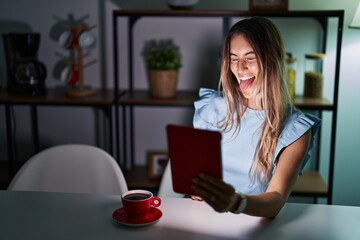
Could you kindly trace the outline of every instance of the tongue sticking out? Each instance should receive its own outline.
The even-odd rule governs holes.
[[[240,89],[243,90],[247,89],[247,88],[251,87],[251,86],[255,79],[255,77],[252,78],[248,80],[244,80],[240,81]]]

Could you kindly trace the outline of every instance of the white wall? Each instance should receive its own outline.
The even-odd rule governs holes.
[[[98,63],[85,69],[85,82],[94,87],[100,87],[113,88],[112,10],[120,7],[127,8],[168,8],[163,0],[153,0],[150,7],[147,0],[97,0],[70,1],[40,0],[35,1],[19,0],[8,1],[0,0],[0,33],[8,31],[3,23],[10,21],[23,23],[32,30],[41,33],[41,44],[39,52],[39,59],[45,63],[50,74],[46,80],[47,86],[57,86],[62,85],[51,73],[58,59],[54,52],[66,53],[51,36],[51,31],[58,22],[53,16],[66,19],[72,13],[77,20],[88,13],[90,17],[84,21],[90,25],[96,24],[97,28],[92,30],[98,39],[96,47],[90,51],[87,60],[98,59]],[[360,31],[347,28],[356,8],[358,0],[339,1],[333,0],[303,1],[289,0],[289,10],[316,10],[345,9],[345,17],[341,63],[339,105],[336,147],[334,197],[334,203],[360,206],[360,193],[356,184],[360,181],[359,173],[360,167],[360,136],[356,122],[360,122],[360,112],[356,106],[360,99],[358,92],[360,83],[357,78],[360,74],[360,69],[358,65],[357,55],[360,51]],[[88,108],[40,107],[39,112],[40,140],[42,146],[64,143],[75,142],[104,145],[103,140],[99,134],[103,129],[104,122],[99,118],[99,114]],[[136,140],[138,145],[136,158],[138,162],[145,164],[145,152],[150,149],[159,150],[166,148],[165,143],[162,139],[165,134],[163,127],[168,121],[186,123],[191,122],[191,109],[177,109],[168,111],[162,108],[139,108],[136,112]],[[211,52],[212,47],[221,45],[220,39],[218,35],[206,41],[196,34],[187,35],[183,34],[177,41],[182,45],[190,48],[183,53],[186,60],[179,87],[185,89],[201,85],[201,82],[185,82],[193,75],[206,78],[200,80],[216,81],[204,73],[208,66],[202,60],[217,52]],[[25,159],[32,154],[31,133],[29,121],[29,109],[25,106],[15,108],[17,123],[17,136],[19,155]],[[247,9],[245,1],[232,1],[201,0],[197,8],[210,9]],[[6,146],[4,116],[4,107],[0,105],[0,160],[6,160]],[[144,74],[140,59],[136,73],[141,79]],[[0,67],[0,84],[4,84],[3,71]],[[140,36],[134,45],[140,47],[143,41]],[[136,82],[138,87],[146,88],[146,82]],[[153,127],[143,123],[142,119],[147,119]],[[194,48],[200,49],[203,55],[198,55]],[[303,48],[303,41],[297,45]],[[201,44],[191,44],[197,41]],[[126,67],[125,63],[120,67]]]

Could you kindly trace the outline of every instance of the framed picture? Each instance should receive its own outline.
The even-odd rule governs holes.
[[[168,156],[167,152],[161,151],[149,151],[148,156],[148,174],[150,179],[160,179],[164,171],[168,161]]]
[[[287,11],[288,9],[288,0],[249,0],[249,10],[252,11]]]

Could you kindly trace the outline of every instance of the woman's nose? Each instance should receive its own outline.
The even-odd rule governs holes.
[[[247,64],[245,60],[239,60],[238,62],[238,66],[237,67],[238,71],[243,71],[248,69],[248,68]]]

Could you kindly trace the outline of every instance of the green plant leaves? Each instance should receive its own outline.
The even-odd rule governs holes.
[[[144,56],[147,69],[154,70],[176,70],[182,67],[182,57],[179,50],[179,47],[175,45],[173,41],[168,39],[166,40],[152,40],[145,42],[143,53],[143,57]]]

